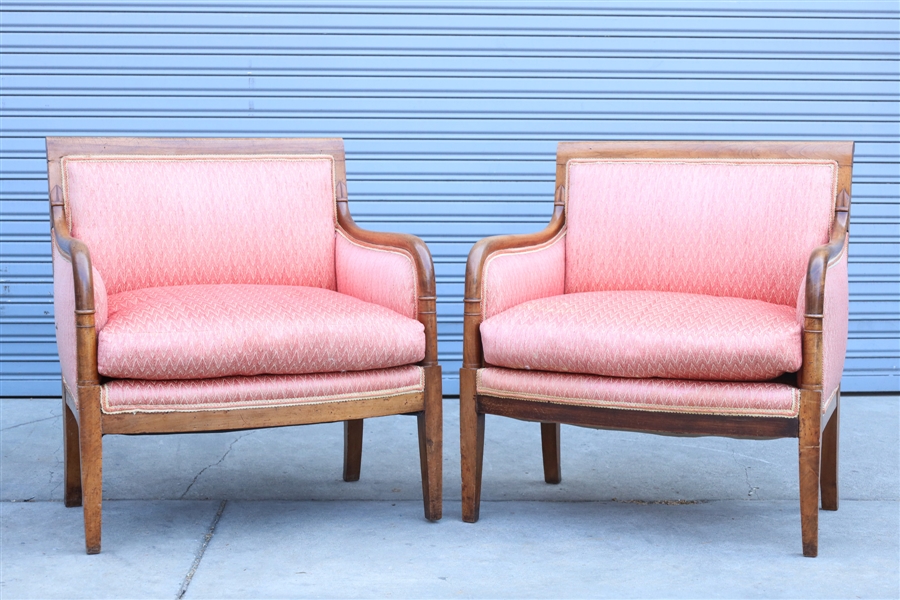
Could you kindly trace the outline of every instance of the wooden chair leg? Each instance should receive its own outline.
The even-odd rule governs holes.
[[[86,550],[87,554],[98,554],[101,548],[102,498],[102,431],[100,412],[99,385],[79,388],[79,401],[80,423],[79,431],[81,466],[81,474]]]
[[[82,506],[82,494],[80,444],[78,423],[67,402],[67,392],[63,385],[62,394],[63,432],[64,470],[64,506],[69,507],[75,507]]]
[[[835,400],[835,408],[822,434],[821,463],[820,483],[821,489],[821,509],[834,511],[838,510],[839,502],[838,484],[839,466],[839,428],[840,392],[838,391]]]
[[[561,480],[560,434],[560,423],[541,423],[541,433],[543,464],[545,482],[551,484],[559,484]]]
[[[360,477],[361,465],[364,419],[351,420],[344,421],[344,456],[343,477],[344,481],[349,482],[358,481]]]
[[[427,520],[436,521],[442,519],[442,431],[443,427],[442,404],[442,387],[440,366],[426,367],[425,410],[417,414],[418,433],[423,493],[424,513]]]
[[[818,528],[820,448],[818,435],[813,439],[805,440],[802,426],[801,428],[799,458],[800,505],[803,551],[803,555],[809,557],[816,557],[818,549]]]
[[[462,517],[464,522],[474,523],[479,519],[484,443],[484,414],[478,414],[476,403],[475,380],[476,371],[472,369],[461,369],[460,390],[460,434],[462,493]]]

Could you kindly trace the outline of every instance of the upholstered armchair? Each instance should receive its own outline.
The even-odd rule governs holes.
[[[560,423],[681,435],[713,435],[746,438],[799,437],[800,505],[804,556],[817,555],[819,488],[824,510],[838,509],[838,427],[841,379],[848,331],[847,247],[853,142],[586,142],[559,144],[556,175],[557,191],[550,224],[540,233],[487,238],[474,245],[467,264],[463,362],[460,397],[463,519],[472,523],[479,517],[485,413],[540,422],[545,481],[560,482]]]
[[[441,372],[437,360],[434,274],[429,250],[414,236],[366,231],[355,225],[348,208],[343,142],[339,139],[48,138],[54,302],[63,391],[66,506],[83,505],[87,553],[99,553],[101,542],[102,435],[221,431],[344,421],[344,480],[359,479],[364,418],[397,414],[417,415],[425,518],[440,520],[442,435]]]

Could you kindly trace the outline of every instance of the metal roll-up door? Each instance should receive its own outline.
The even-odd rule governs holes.
[[[552,208],[556,141],[587,139],[852,139],[856,141],[850,259],[851,305],[850,339],[843,387],[844,391],[899,391],[900,383],[900,13],[896,2],[817,3],[710,3],[440,2],[404,3],[193,0],[178,3],[147,0],[39,1],[4,1],[0,15],[0,171],[2,278],[0,381],[4,396],[51,396],[59,393],[53,319],[44,137],[51,135],[242,136],[337,136],[345,138],[351,207],[360,224],[376,229],[408,231],[426,239],[434,255],[438,279],[441,357],[447,395],[457,394],[462,341],[462,300],[465,259],[471,244],[486,235],[534,231],[545,224]]]

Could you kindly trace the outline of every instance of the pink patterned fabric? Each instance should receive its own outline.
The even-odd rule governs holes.
[[[109,320],[99,334],[98,355],[99,373],[112,378],[163,380],[176,379],[197,379],[240,375],[328,373],[386,368],[415,363],[425,358],[425,338],[423,324],[385,308],[325,289],[295,286],[275,286],[223,284],[150,288],[109,296]]]
[[[783,417],[797,417],[799,408],[799,391],[785,384],[765,383],[717,382],[653,379],[620,379],[588,375],[522,371],[491,367],[479,370],[477,377],[477,393],[483,395],[620,409],[701,414]]]
[[[129,156],[63,157],[62,168],[65,202],[71,233],[89,246],[94,264],[103,274],[110,295],[136,289],[179,285],[232,283],[307,286],[334,289],[334,203],[333,164],[330,156]]]
[[[104,281],[97,269],[92,264],[92,278],[94,298],[95,320],[95,329],[99,332],[105,325],[108,319],[108,296]]]
[[[795,306],[797,286],[803,280],[810,252],[829,239],[836,191],[837,165],[834,161],[809,161],[801,162],[762,160],[720,161],[698,160],[580,160],[569,160],[567,190],[566,293],[613,290],[650,290],[736,297]]]
[[[54,231],[52,245],[53,289],[54,317],[58,350],[62,377],[66,386],[77,403],[77,348],[75,318],[75,301],[74,278],[71,262],[62,255],[57,248]]]
[[[841,381],[846,353],[848,336],[849,300],[847,261],[847,247],[849,240],[849,234],[843,250],[838,260],[829,265],[826,272],[823,323],[823,383],[822,412],[827,411],[829,404],[833,401]]]
[[[484,265],[482,276],[482,317],[487,319],[526,301],[558,295],[564,293],[565,271],[565,234],[563,233],[546,243],[536,246],[500,251],[491,255]]]
[[[417,286],[418,277],[412,257],[400,250],[364,245],[358,242],[349,240],[342,232],[336,231],[335,239],[336,288],[338,292],[375,304],[388,308],[400,314],[413,319],[417,318],[418,297]]]
[[[54,233],[52,243],[52,260],[54,291],[54,317],[58,350],[62,377],[67,388],[77,403],[77,345],[75,319],[75,300],[74,277],[71,262],[60,253],[57,247]],[[92,267],[92,276],[94,289],[95,327],[98,331],[104,326],[107,320],[107,296],[103,280],[98,271]]]
[[[103,385],[101,392],[101,408],[106,413],[141,412],[186,412],[311,404],[387,397],[407,393],[422,392],[424,388],[424,370],[416,366],[404,366],[395,368],[372,371],[284,376],[268,375],[185,381],[114,380]]]
[[[802,362],[800,325],[796,322],[794,308],[745,299],[662,292],[617,291],[568,294],[527,302],[482,322],[481,330],[485,361],[491,365],[519,369],[592,374],[616,377],[746,381],[766,380],[799,369]]]

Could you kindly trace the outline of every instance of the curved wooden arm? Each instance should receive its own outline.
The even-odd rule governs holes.
[[[825,278],[828,266],[838,258],[844,247],[849,225],[850,195],[843,189],[838,195],[835,210],[835,216],[829,243],[815,249],[811,254],[808,265],[805,295],[807,316],[822,316],[824,308]]]
[[[817,247],[810,255],[806,278],[804,321],[802,343],[803,364],[800,373],[800,386],[807,389],[816,389],[822,386],[822,343],[826,276],[829,265],[839,259],[844,249],[848,233],[849,222],[850,196],[846,190],[841,190],[836,200],[835,215],[830,240],[828,244]]]
[[[411,257],[416,268],[418,292],[418,319],[425,326],[426,340],[426,354],[421,366],[433,366],[437,364],[436,285],[432,257],[426,244],[418,237],[408,234],[380,232],[362,229],[354,221],[350,213],[345,182],[339,180],[336,184],[336,200],[338,224],[344,233],[354,240],[367,244],[401,250]]]
[[[464,312],[464,330],[463,369],[477,369],[483,367],[483,352],[480,334],[480,326],[482,319],[481,290],[484,265],[490,256],[498,251],[536,246],[552,240],[562,229],[565,224],[565,187],[560,185],[555,193],[554,209],[549,223],[543,230],[528,234],[504,235],[485,238],[475,243],[468,256],[465,283]]]
[[[54,186],[50,199],[50,208],[51,226],[53,231],[52,242],[63,257],[71,263],[73,274],[75,306],[75,316],[78,371],[77,385],[95,385],[100,382],[97,368],[97,342],[95,326],[94,292],[91,262],[89,249],[85,243],[70,236],[62,199],[62,193],[59,186]]]

